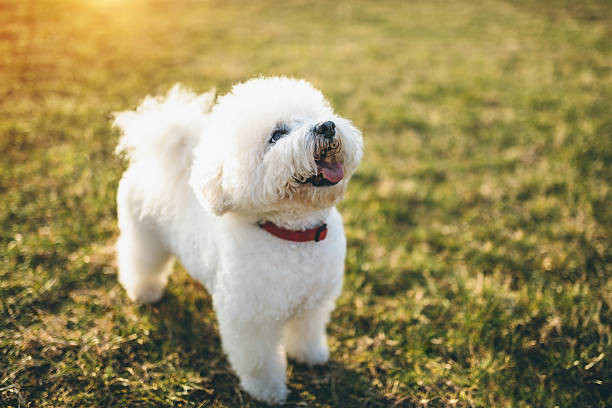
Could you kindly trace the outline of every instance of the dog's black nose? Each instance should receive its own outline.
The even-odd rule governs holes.
[[[336,127],[333,121],[327,121],[317,124],[314,129],[314,133],[318,135],[322,136],[326,138],[332,138],[335,136],[336,132]]]

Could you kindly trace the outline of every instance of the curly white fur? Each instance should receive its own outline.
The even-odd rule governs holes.
[[[271,403],[283,403],[288,393],[285,383],[286,354],[310,365],[328,361],[325,327],[341,289],[346,245],[341,216],[333,205],[343,197],[349,179],[359,163],[362,151],[361,133],[348,121],[336,115],[320,92],[304,81],[285,78],[259,78],[234,86],[231,92],[215,101],[214,92],[198,95],[176,86],[163,98],[147,98],[137,110],[118,114],[114,123],[124,131],[116,151],[126,154],[131,163],[120,181],[117,200],[120,235],[117,245],[120,281],[131,299],[142,302],[154,302],[161,298],[175,257],[179,259],[191,275],[203,283],[210,292],[217,315],[224,350],[244,389],[256,398]],[[335,157],[343,164],[345,177],[334,186],[318,186],[300,182],[317,173],[315,157],[320,145],[312,128],[323,121],[334,121],[341,146]],[[312,228],[327,222],[328,234],[324,241],[299,243],[282,240],[257,227],[261,221],[270,221],[281,227],[296,230]],[[289,133],[274,143],[270,143],[270,134],[281,124]]]

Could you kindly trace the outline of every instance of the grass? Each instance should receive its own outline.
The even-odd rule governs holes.
[[[259,406],[241,390],[222,353],[210,299],[203,288],[178,267],[163,300],[154,306],[131,305],[117,281],[112,246],[117,234],[114,194],[124,165],[111,154],[119,134],[110,128],[111,112],[135,107],[146,94],[164,93],[177,81],[203,92],[215,86],[222,94],[234,83],[259,74],[304,77],[324,91],[339,112],[353,120],[365,135],[366,155],[342,205],[348,240],[345,286],[329,328],[333,363],[315,369],[289,364],[290,406],[375,407],[449,406],[602,407],[612,405],[612,6],[606,1],[569,2],[515,0],[282,2],[123,0],[4,0],[0,5],[0,362],[0,405],[13,407],[106,406]]]

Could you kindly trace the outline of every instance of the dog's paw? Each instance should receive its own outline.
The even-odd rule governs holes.
[[[277,405],[285,403],[288,395],[289,391],[284,382],[285,381],[271,381],[266,379],[256,378],[250,378],[246,379],[243,379],[242,384],[243,389],[249,393],[254,398],[272,405]]]
[[[297,348],[287,348],[287,354],[292,358],[300,363],[304,363],[310,366],[324,364],[329,360],[330,354],[327,345],[323,344],[315,344],[317,345],[304,346]]]
[[[142,283],[138,285],[123,285],[126,291],[129,298],[133,301],[137,303],[154,303],[160,300],[164,293],[164,285],[161,285],[156,282],[149,282],[145,283]]]

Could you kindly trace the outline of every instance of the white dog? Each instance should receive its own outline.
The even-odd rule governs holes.
[[[342,284],[346,244],[341,216],[334,206],[341,199],[362,155],[362,135],[349,121],[336,115],[322,94],[305,81],[278,77],[254,79],[238,85],[215,103],[214,92],[196,95],[177,86],[163,99],[147,98],[136,111],[119,113],[114,123],[124,131],[116,151],[127,153],[130,165],[123,175],[118,190],[118,212],[120,235],[117,245],[120,281],[131,299],[141,302],[155,302],[161,298],[175,257],[209,290],[218,319],[223,348],[244,389],[256,398],[271,403],[283,403],[289,393],[285,383],[286,355],[310,365],[325,363],[329,357],[325,329]]]

